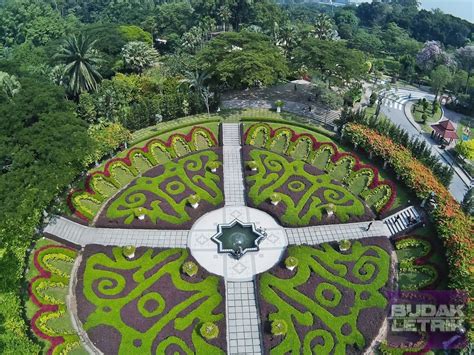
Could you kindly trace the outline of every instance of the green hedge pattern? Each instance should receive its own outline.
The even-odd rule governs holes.
[[[158,165],[163,164],[173,159],[181,157],[195,151],[205,150],[218,145],[218,141],[212,132],[208,128],[196,126],[190,130],[187,135],[178,133],[171,135],[166,142],[159,139],[151,139],[141,148],[131,148],[125,158],[115,158],[108,161],[105,165],[103,171],[96,171],[88,175],[85,182],[85,189],[81,190],[72,190],[68,197],[68,204],[72,212],[80,218],[86,221],[92,221],[103,205],[109,198],[141,174]]]
[[[325,212],[330,204],[335,205],[334,214],[343,222],[347,222],[351,216],[363,216],[365,212],[365,207],[361,200],[350,192],[343,186],[335,184],[329,174],[313,175],[305,170],[306,163],[300,160],[290,161],[283,156],[270,151],[253,148],[250,152],[251,161],[255,161],[257,165],[257,172],[246,176],[246,180],[249,185],[248,196],[256,206],[269,202],[273,193],[278,193],[285,208],[284,214],[280,216],[280,220],[286,225],[295,226],[309,225],[312,219],[322,220]]]
[[[217,173],[212,173],[207,167],[207,163],[220,161],[216,151],[206,150],[189,155],[176,161],[171,161],[163,165],[164,170],[162,174],[152,177],[145,176],[137,178],[134,183],[121,192],[111,203],[108,207],[106,213],[107,218],[113,219],[124,218],[124,224],[131,224],[136,217],[136,212],[140,207],[140,213],[146,215],[151,222],[157,224],[162,221],[177,225],[190,221],[188,197],[195,194],[199,196],[201,201],[206,201],[212,205],[217,206],[222,203],[224,198],[223,193],[219,185],[220,177]]]
[[[358,327],[358,318],[362,309],[370,308],[374,318],[361,320],[367,322],[382,321],[387,303],[380,290],[388,283],[390,271],[390,256],[384,248],[376,245],[364,245],[359,241],[354,241],[349,252],[339,253],[328,244],[322,244],[317,248],[306,246],[297,246],[289,247],[288,254],[300,260],[296,270],[281,277],[278,276],[278,266],[260,276],[259,285],[263,309],[271,309],[266,321],[283,320],[288,324],[287,334],[270,350],[270,354],[330,354],[346,354],[346,346],[352,346],[360,350],[369,345]],[[355,294],[352,301],[347,292]],[[323,343],[313,343],[318,337]],[[379,308],[379,317],[374,316]],[[266,302],[272,307],[265,306]]]
[[[301,160],[327,172],[332,178],[339,181],[348,187],[349,191],[361,197],[378,212],[382,212],[390,208],[396,196],[396,187],[390,180],[379,180],[378,170],[373,166],[362,164],[356,155],[349,153],[343,153],[339,152],[337,145],[332,142],[321,142],[317,140],[314,134],[306,133],[298,134],[290,128],[285,126],[274,129],[268,123],[257,123],[250,126],[244,133],[244,140],[245,144],[273,151],[277,153],[286,155],[296,160]]]
[[[83,275],[78,285],[80,297],[84,297],[95,308],[83,323],[85,330],[89,332],[96,327],[110,327],[119,332],[121,336],[107,341],[120,341],[118,354],[152,354],[152,348],[161,333],[171,326],[173,330],[169,336],[159,342],[156,349],[156,354],[164,354],[172,350],[187,354],[223,354],[222,350],[205,339],[200,334],[200,327],[207,322],[217,323],[225,319],[224,313],[217,311],[218,306],[223,310],[224,299],[221,290],[221,283],[219,277],[205,273],[199,278],[188,279],[180,273],[183,264],[188,261],[189,253],[186,249],[164,249],[137,248],[136,258],[129,260],[125,258],[120,247],[116,247],[91,251],[83,266]],[[141,323],[148,323],[147,330],[140,329]],[[183,336],[183,332],[191,338],[190,342]],[[149,301],[154,307],[147,306]],[[221,333],[225,334],[225,329],[221,329]],[[106,349],[100,349],[107,353]],[[136,303],[134,307],[129,306]]]

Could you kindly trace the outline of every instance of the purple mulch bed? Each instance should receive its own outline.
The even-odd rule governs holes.
[[[337,287],[342,295],[339,305],[330,308],[325,307],[333,315],[337,317],[350,314],[355,298],[355,293],[353,289],[334,283],[318,274],[312,272],[307,282],[294,288],[309,298],[313,300],[316,287],[322,282],[329,283]],[[365,308],[360,311],[357,321],[357,328],[366,339],[366,349],[378,333],[388,313],[388,306],[384,309],[373,307]],[[260,315],[262,324],[265,354],[269,354],[271,349],[281,343],[282,337],[272,337],[268,318],[269,314],[278,311],[274,305],[265,301],[257,290]],[[306,334],[312,330],[321,329],[325,330],[332,334],[337,342],[335,335],[320,318],[314,315],[314,324],[309,327],[301,325],[294,318],[293,322],[302,344]],[[372,237],[358,240],[363,246],[378,246],[391,255],[393,248],[387,237]],[[285,267],[283,262],[288,255],[288,250],[283,255],[281,262],[269,271],[273,275],[283,280],[291,278],[295,275],[294,271],[290,271]],[[361,281],[350,274],[356,262],[336,262],[345,265],[349,268],[345,278],[349,281],[356,284],[369,284],[376,276],[367,281]],[[273,289],[279,296],[298,311],[303,312],[309,311],[304,305],[297,303],[278,289]],[[395,286],[395,272],[391,264],[387,283],[379,291],[383,296],[385,291],[392,290]],[[363,349],[347,345],[345,354],[363,354]],[[350,333],[350,324],[345,324],[342,329],[342,333]],[[311,342],[312,346],[323,343],[321,338],[316,338]],[[257,288],[260,284],[261,275],[257,275]],[[370,297],[370,292],[366,294],[362,293],[361,298]],[[324,264],[320,262],[328,271],[335,272]],[[337,248],[337,243],[330,243],[333,248]],[[370,256],[372,252],[368,251],[364,255]],[[316,249],[321,248],[317,245],[312,247]]]
[[[107,210],[115,200],[121,196],[123,191],[109,201],[104,207],[97,219],[95,226],[105,228],[159,229],[190,229],[197,219],[209,212],[224,206],[224,199],[219,205],[213,205],[203,199],[199,204],[198,208],[194,209],[187,203],[185,210],[189,217],[189,220],[180,224],[175,224],[162,220],[158,220],[156,224],[146,216],[142,221],[135,219],[129,224],[124,223],[126,217],[118,218],[115,219],[107,217]],[[166,214],[177,215],[172,206],[165,200],[160,198],[151,191],[141,190],[140,192],[146,196],[147,202],[141,207],[149,208],[152,202],[160,201],[160,206]],[[159,165],[146,172],[142,177],[155,177],[161,175],[164,171],[164,167]],[[177,202],[185,200],[194,192],[187,187],[185,191],[171,197]],[[203,168],[198,171],[188,171],[188,176],[190,179],[194,176],[199,175],[204,175],[207,161],[207,157],[203,156]],[[220,190],[223,191],[223,170],[221,166],[216,173],[221,179],[217,183]],[[218,156],[219,161],[222,161],[222,147],[209,149],[215,152]],[[173,177],[160,184],[162,190],[166,184],[175,180]],[[206,186],[203,182],[198,182],[197,185],[213,194]],[[133,187],[136,183],[135,179],[128,187]],[[181,157],[172,161],[184,159]],[[196,152],[190,153],[195,154]]]
[[[286,223],[281,220],[286,211],[286,207],[283,201],[276,206],[272,205],[269,201],[265,201],[257,205],[251,199],[248,194],[253,182],[248,183],[246,178],[257,173],[245,168],[244,171],[246,191],[246,198],[248,206],[265,211],[279,221],[284,227],[294,227],[295,225]],[[312,217],[309,223],[305,224],[305,226],[336,224],[362,222],[373,220],[376,216],[369,206],[366,205],[364,201],[354,195],[365,207],[364,215],[358,216],[351,215],[348,220],[343,222],[334,214],[329,218],[325,213],[320,221],[316,217]],[[303,196],[306,191],[298,192],[289,191],[288,182],[299,181],[309,183],[304,177],[295,176],[288,179],[286,184],[274,191],[289,196],[296,202]],[[314,176],[322,175],[327,173],[309,164],[305,164],[304,168],[306,172]],[[252,160],[249,152],[256,149],[265,150],[246,145],[242,149],[242,157],[243,161],[247,161]],[[308,212],[312,201],[308,200],[305,205],[299,213],[301,216]],[[323,189],[318,189],[314,194],[324,202],[326,200],[323,194]],[[340,182],[336,180],[330,181],[335,185],[344,187]],[[295,161],[289,156],[281,155],[289,162]],[[278,172],[272,171],[272,174],[281,174]],[[339,195],[339,192],[335,191],[333,192]]]
[[[157,291],[163,298],[166,305],[163,311],[156,316],[144,317],[138,310],[137,306],[139,297],[133,298],[120,309],[120,318],[127,326],[141,333],[147,332],[164,316],[168,314],[172,309],[199,291],[188,291],[180,290],[174,285],[170,274],[165,274],[144,291],[142,295]],[[98,310],[97,306],[87,300],[84,291],[84,274],[88,260],[94,255],[101,253],[114,260],[112,251],[114,247],[109,247],[97,245],[87,245],[84,250],[82,262],[79,267],[76,287],[77,311],[80,321],[86,325],[88,317]],[[106,354],[117,354],[122,340],[122,336],[119,330],[108,325],[104,324],[87,330],[89,338],[99,350]],[[195,328],[199,326],[201,320],[195,319],[191,325],[183,330],[176,330],[174,326],[174,320],[170,321],[156,334],[152,334],[151,349],[142,349],[148,353],[156,353],[156,347],[170,336],[176,336],[183,340],[190,348],[195,350],[192,340],[192,334]],[[100,293],[98,286],[100,280],[93,280],[92,285],[92,290],[94,294],[105,300],[122,299],[127,297],[138,286],[138,282],[133,279],[140,267],[129,269],[110,268],[97,263],[96,269],[109,271],[121,275],[125,280],[125,287],[119,294],[107,296]],[[226,352],[226,336],[225,305],[225,289],[224,280],[220,278],[217,291],[223,298],[219,305],[213,310],[213,314],[224,314],[224,318],[216,323],[219,328],[219,338],[206,341]],[[145,280],[160,270],[164,266],[179,258],[185,250],[182,249],[156,265],[145,273]],[[192,277],[180,273],[181,279],[191,284],[201,282],[210,276],[214,276],[200,266],[196,275]],[[185,316],[201,305],[208,298],[204,297],[202,299],[192,304],[179,313],[176,318]],[[150,248],[138,247],[135,253],[135,259],[139,259]],[[144,308],[151,312],[157,305],[156,301],[149,301],[144,304]],[[167,249],[153,248],[152,257]],[[106,305],[102,307],[102,311],[106,313],[113,310]],[[180,351],[171,344],[166,350],[167,353],[173,350]],[[197,262],[188,251],[187,261]],[[137,347],[141,346],[141,340],[136,338]],[[117,284],[113,282],[108,288],[112,288]]]

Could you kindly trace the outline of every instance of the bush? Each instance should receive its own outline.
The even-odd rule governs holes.
[[[134,255],[137,247],[130,245],[122,247],[122,251],[123,255],[127,258],[132,258]]]
[[[285,265],[288,269],[292,269],[296,267],[297,267],[299,262],[297,258],[293,256],[288,256],[285,260]]]
[[[340,251],[346,251],[350,249],[351,247],[351,242],[349,240],[345,239],[339,241],[339,247]]]
[[[201,201],[201,197],[199,195],[195,194],[188,196],[188,201],[191,205],[195,205],[199,203]]]
[[[280,108],[284,106],[284,102],[282,100],[278,100],[275,102],[275,106],[277,107],[281,107]]]
[[[288,328],[287,322],[281,319],[277,319],[271,322],[271,331],[272,335],[277,336],[286,335]]]
[[[219,334],[219,329],[217,325],[215,323],[211,322],[207,322],[203,323],[200,329],[200,332],[203,337],[208,340],[217,338]]]
[[[373,107],[375,103],[377,100],[377,95],[376,93],[372,93],[370,96],[369,103],[369,107]]]
[[[183,264],[182,269],[183,273],[184,273],[189,276],[192,277],[196,275],[198,271],[198,267],[197,264],[191,261],[188,261]]]
[[[421,117],[423,123],[427,123],[426,122],[428,118],[427,114],[425,113],[423,113]]]
[[[279,203],[282,199],[282,198],[281,194],[275,192],[271,194],[270,199],[272,203]]]
[[[210,161],[207,165],[208,169],[212,171],[218,169],[220,165],[219,162],[215,161]]]
[[[258,167],[258,165],[256,161],[249,161],[247,164],[248,167],[252,170],[256,170]]]

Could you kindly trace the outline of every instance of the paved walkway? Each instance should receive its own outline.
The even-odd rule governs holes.
[[[231,124],[227,123],[222,124],[223,144],[223,164],[224,184],[225,206],[244,206],[245,204],[244,190],[245,190],[242,168],[240,133],[240,124],[236,123]]]
[[[408,222],[410,217],[415,220],[420,221],[420,216],[417,210],[412,206],[407,208],[384,219],[383,221],[387,226],[392,236],[396,234],[402,233],[404,231],[414,226]]]
[[[327,225],[296,228],[286,228],[287,235],[289,244],[294,244],[298,245],[302,244],[311,245],[334,241],[339,241],[345,239],[358,239],[379,236],[390,236],[391,234],[387,226],[381,221],[374,221],[368,232],[367,228],[370,222],[364,222],[344,224]]]
[[[255,286],[253,281],[247,282],[226,282],[226,304],[227,326],[227,345],[229,354],[262,354],[261,340],[260,336],[261,332],[259,328],[260,324],[259,314],[255,292]]]
[[[121,246],[131,245],[164,248],[186,248],[187,242],[188,230],[166,230],[144,229],[126,229],[104,228],[96,228],[84,226],[62,217],[58,217],[55,221],[51,221],[44,230],[44,232],[80,246],[84,246],[90,244]]]

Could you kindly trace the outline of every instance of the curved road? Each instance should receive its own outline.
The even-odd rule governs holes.
[[[433,101],[434,95],[426,92],[404,89],[392,89],[384,93],[384,97],[381,112],[387,116],[391,121],[404,129],[412,136],[416,136],[424,139],[429,145],[434,154],[438,155],[440,160],[445,164],[452,166],[455,172],[451,183],[449,187],[450,191],[457,201],[462,201],[463,197],[470,185],[469,177],[461,170],[446,151],[438,148],[438,144],[432,139],[429,134],[421,132],[419,126],[407,116],[406,107],[407,102],[417,100],[424,97],[428,100]],[[411,93],[411,98],[408,97]]]

